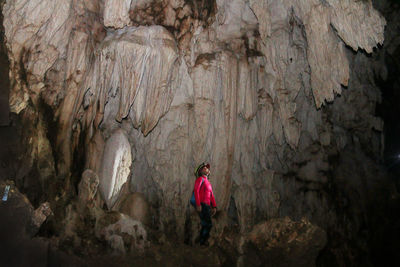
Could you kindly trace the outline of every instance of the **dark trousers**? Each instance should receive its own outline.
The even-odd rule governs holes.
[[[211,231],[212,226],[211,213],[211,208],[210,206],[203,203],[201,203],[201,207],[202,207],[200,214],[201,223],[200,238],[200,244],[203,244],[208,240],[210,231]]]

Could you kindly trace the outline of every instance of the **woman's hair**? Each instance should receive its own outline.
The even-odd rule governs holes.
[[[203,172],[204,167],[208,167],[209,169],[210,165],[207,163],[206,165],[203,161],[203,163],[199,165],[195,171],[195,173],[194,173],[196,177],[199,177],[203,175],[207,175]]]

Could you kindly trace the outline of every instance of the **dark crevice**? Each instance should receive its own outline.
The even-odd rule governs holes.
[[[376,114],[384,119],[384,131],[385,139],[384,158],[386,165],[390,171],[399,174],[400,170],[400,126],[399,122],[400,114],[400,47],[398,47],[392,56],[385,52],[384,56],[387,67],[386,66],[388,72],[386,80],[384,80],[380,77],[376,75],[375,77],[375,81],[381,90],[382,94],[382,102],[376,106]]]
[[[194,14],[194,18],[206,22],[206,25],[209,25],[213,22],[209,19],[213,17],[214,17],[217,11],[217,5],[215,0],[189,0],[188,3],[192,8]]]
[[[58,163],[58,157],[56,151],[56,145],[58,130],[58,123],[55,119],[54,116],[54,112],[52,108],[46,103],[44,102],[42,98],[41,97],[39,105],[39,108],[42,112],[43,117],[45,125],[46,125],[46,136],[49,141],[50,145],[52,149],[52,153],[54,161],[56,176],[58,173],[58,168],[57,170]]]
[[[229,205],[228,210],[228,217],[229,221],[228,222],[228,226],[232,227],[236,227],[239,226],[239,222],[238,213],[235,201],[235,199],[231,196]]]
[[[381,226],[376,228],[370,239],[372,263],[376,266],[393,266],[393,260],[397,258],[398,251],[400,247],[398,236],[400,236],[400,216],[398,212],[400,205],[400,199],[398,195],[400,191],[400,107],[400,47],[398,43],[390,43],[397,38],[393,34],[398,34],[400,26],[399,22],[400,0],[390,0],[389,4],[378,1],[373,1],[375,7],[385,16],[387,23],[385,34],[385,42],[376,55],[376,60],[379,61],[380,66],[374,73],[374,82],[380,88],[382,100],[376,107],[376,115],[382,118],[384,122],[384,151],[383,156],[388,175],[397,189],[397,194],[393,194],[390,201],[386,204],[384,209],[375,209],[381,212],[370,216],[373,224]]]

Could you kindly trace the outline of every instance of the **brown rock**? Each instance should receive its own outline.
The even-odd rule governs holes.
[[[308,220],[303,219],[299,222],[292,221],[288,217],[281,219],[276,219],[270,220],[255,226],[248,236],[248,240],[257,247],[260,253],[258,255],[269,264],[275,266],[315,266],[317,257],[319,253],[324,247],[326,245],[327,239],[326,233],[320,228],[311,224]]]
[[[148,204],[146,200],[144,195],[140,193],[132,193],[128,195],[127,195],[124,200],[123,200],[119,209],[120,212],[126,214],[132,218],[133,219],[141,222],[142,224],[147,225],[150,223],[149,205]]]
[[[145,249],[149,246],[149,242],[147,240],[147,233],[140,221],[133,220],[133,219],[126,215],[115,212],[111,212],[106,214],[102,217],[96,222],[96,233],[97,237],[105,239],[116,252],[123,253],[130,251],[137,251],[143,253]]]
[[[81,180],[78,186],[78,193],[79,205],[82,207],[86,207],[89,203],[93,201],[95,196],[96,195],[99,183],[99,179],[97,174],[91,170],[88,169],[83,172]]]
[[[33,224],[38,230],[43,223],[52,213],[52,211],[50,207],[50,203],[48,202],[44,202],[46,203],[43,203],[34,211],[32,215],[32,220]]]
[[[130,24],[129,11],[131,4],[132,0],[105,0],[104,7],[104,25],[107,27],[112,27],[117,29],[122,28]]]

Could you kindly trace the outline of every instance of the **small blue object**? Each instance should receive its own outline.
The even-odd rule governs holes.
[[[192,195],[190,199],[190,203],[192,206],[196,206],[195,197],[194,192],[193,190]]]
[[[196,204],[194,192],[193,190],[192,195],[190,199],[190,204],[195,207],[196,207]],[[202,178],[202,181],[200,187],[200,189],[204,181],[204,178]]]
[[[8,197],[8,195],[10,187],[8,184],[5,188],[4,194],[2,200],[3,201],[7,201]]]

